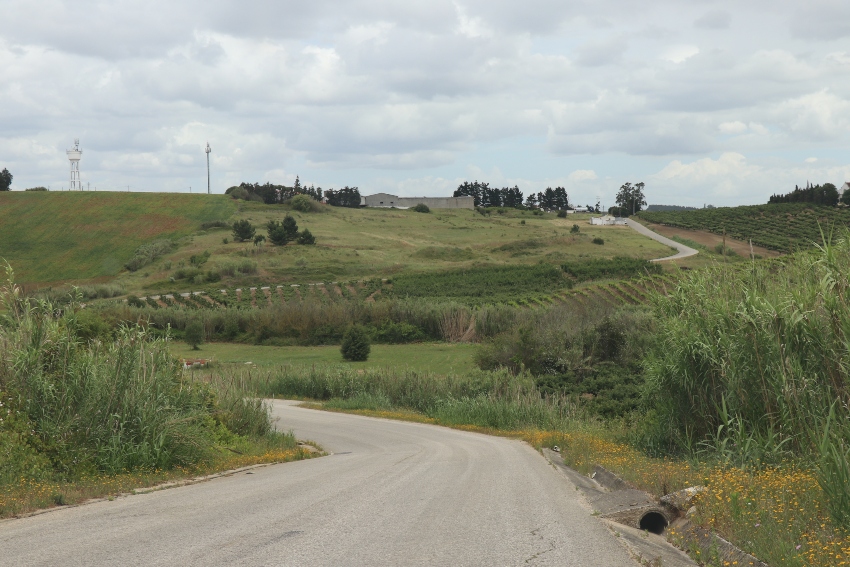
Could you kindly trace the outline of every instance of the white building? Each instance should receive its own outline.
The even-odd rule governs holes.
[[[850,182],[845,182],[838,190],[839,198],[840,201],[843,196],[844,192],[850,189]]]

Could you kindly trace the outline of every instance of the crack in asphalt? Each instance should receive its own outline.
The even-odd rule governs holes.
[[[555,541],[551,538],[547,539],[539,532],[552,524],[547,524],[531,531],[530,534],[539,538],[543,542],[549,544],[549,548],[538,552],[525,559],[524,564],[531,564],[543,555],[553,551],[557,548]]]

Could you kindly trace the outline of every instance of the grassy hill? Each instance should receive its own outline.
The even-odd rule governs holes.
[[[174,238],[187,235],[199,229],[202,222],[230,217],[237,208],[228,197],[183,194],[86,192],[2,192],[0,196],[0,256],[13,265],[19,283],[52,283],[87,280],[104,280],[116,276],[141,244],[160,238]]]
[[[536,215],[529,211],[506,210],[485,216],[471,210],[436,209],[429,213],[392,209],[356,209],[322,206],[318,212],[291,211],[287,206],[240,201],[231,221],[245,219],[254,226],[258,235],[266,235],[265,223],[292,214],[301,230],[308,229],[318,239],[315,246],[296,245],[274,246],[267,242],[259,247],[247,242],[234,242],[230,229],[220,228],[194,234],[190,242],[136,273],[122,274],[118,280],[128,291],[137,291],[142,295],[164,291],[183,291],[205,289],[209,284],[218,287],[361,280],[373,278],[394,278],[411,273],[452,272],[504,266],[525,266],[542,263],[558,266],[566,261],[621,256],[648,259],[669,255],[669,248],[642,236],[627,227],[590,226],[587,215],[572,215],[565,219],[552,214]],[[209,282],[185,276],[192,274],[191,257],[207,253],[210,257],[199,270],[222,275],[220,281]],[[593,244],[594,238],[602,238],[604,245]],[[577,233],[570,232],[574,224],[580,226]]]
[[[745,241],[752,239],[752,243],[774,250],[788,252],[811,247],[813,243],[821,243],[821,227],[827,235],[831,230],[840,231],[850,226],[850,209],[814,205],[806,203],[777,204],[706,209],[691,211],[640,212],[637,216],[649,222],[693,230],[704,230],[719,234],[726,233],[729,237]]]

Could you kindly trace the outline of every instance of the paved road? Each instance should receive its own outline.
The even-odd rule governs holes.
[[[521,442],[425,425],[306,410],[285,402],[275,402],[274,410],[285,427],[293,427],[299,438],[314,440],[336,454],[327,457],[266,467],[190,486],[116,499],[0,523],[0,565],[230,566],[291,565],[436,565],[455,566],[550,565],[615,567],[636,566],[609,531],[578,501],[578,493],[570,483],[531,448]]]
[[[632,228],[638,232],[663,244],[677,249],[678,253],[671,256],[650,260],[653,262],[659,262],[684,258],[698,254],[697,250],[667,238],[647,228],[635,220],[629,218],[626,222]]]

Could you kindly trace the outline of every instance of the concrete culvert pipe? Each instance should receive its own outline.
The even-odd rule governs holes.
[[[659,512],[651,511],[641,516],[639,523],[639,528],[657,535],[663,534],[668,524],[668,521],[664,515]]]

